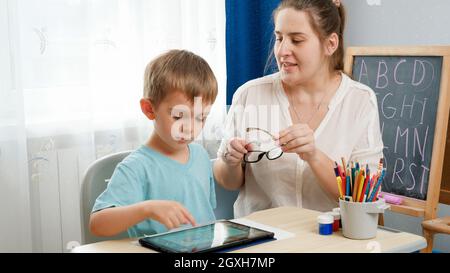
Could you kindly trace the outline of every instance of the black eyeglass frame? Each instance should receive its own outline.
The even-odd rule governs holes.
[[[277,149],[281,148],[279,147],[275,147],[269,150],[270,151],[254,150],[248,151],[248,153],[244,155],[243,161],[246,163],[256,163],[260,161],[264,156],[265,155],[268,160],[273,160],[277,159],[283,155],[283,150],[277,157],[271,158],[269,157],[269,153],[274,150]],[[277,139],[269,132],[263,129],[262,129],[255,127],[250,127],[246,129],[247,134],[249,131],[254,130],[261,131],[271,136],[272,140],[276,141]],[[250,153],[256,153],[256,152],[260,153],[258,156],[257,160],[251,161],[248,160],[248,157]],[[253,142],[248,143],[251,145]]]

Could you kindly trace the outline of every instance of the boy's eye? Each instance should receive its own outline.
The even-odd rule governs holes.
[[[177,111],[174,111],[172,114],[172,118],[175,120],[179,120],[183,118],[184,114],[183,116],[183,112],[179,111],[181,112]]]
[[[206,121],[206,117],[198,117],[195,119],[199,122],[205,122]]]

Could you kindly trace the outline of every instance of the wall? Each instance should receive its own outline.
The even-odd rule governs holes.
[[[450,1],[444,0],[343,0],[347,13],[347,23],[345,35],[345,47],[352,46],[413,45],[450,45],[450,32],[447,27],[450,25],[450,17],[447,15],[450,10]],[[388,212],[385,216],[385,222],[386,226],[413,233],[422,234],[421,223],[422,219]],[[434,250],[445,252],[450,252],[450,235],[439,234],[435,236]],[[450,215],[450,205],[440,204],[438,212],[439,217]]]

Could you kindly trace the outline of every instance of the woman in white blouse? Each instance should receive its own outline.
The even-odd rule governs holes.
[[[275,32],[276,40],[273,51],[280,72],[248,82],[236,90],[226,123],[226,132],[230,134],[224,138],[218,152],[219,160],[215,161],[214,170],[215,178],[226,189],[241,189],[234,206],[235,217],[241,217],[258,210],[281,206],[294,206],[323,211],[330,210],[338,205],[338,191],[334,169],[334,163],[343,157],[348,161],[357,161],[369,165],[370,169],[375,169],[382,155],[383,145],[381,137],[376,95],[369,87],[354,81],[342,72],[344,51],[342,38],[345,16],[342,4],[337,0],[284,0],[274,12]]]

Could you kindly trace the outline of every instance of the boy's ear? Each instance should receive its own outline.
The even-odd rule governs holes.
[[[153,120],[156,118],[155,109],[152,103],[149,99],[142,98],[140,101],[141,110],[148,119]]]
[[[325,52],[327,56],[330,56],[334,54],[334,53],[337,49],[339,45],[339,38],[337,34],[336,33],[332,33],[328,38],[326,41],[325,48]]]

